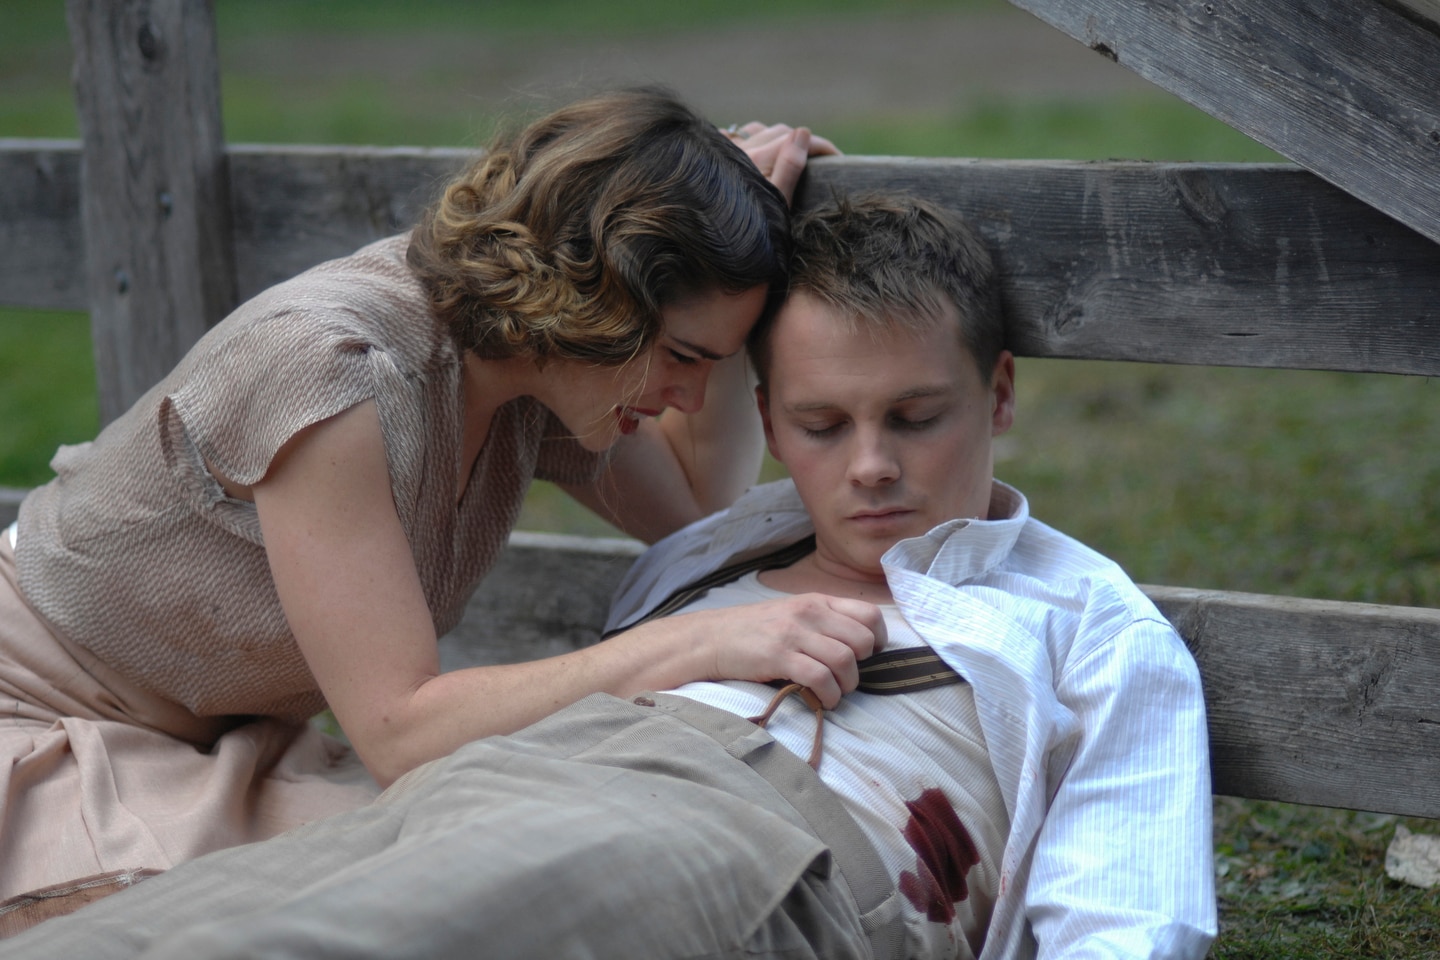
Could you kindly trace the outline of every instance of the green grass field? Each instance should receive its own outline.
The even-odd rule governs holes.
[[[1028,492],[1035,514],[1113,556],[1139,581],[1401,604],[1440,606],[1440,388],[1424,378],[1020,360],[1018,424],[1002,445],[998,474]],[[1440,957],[1440,892],[1405,887],[1385,877],[1382,857],[1397,818],[1217,798],[1217,863],[1224,927],[1215,958]],[[848,152],[927,156],[1247,161],[1275,159],[1267,149],[1159,92],[1101,101],[1026,100],[996,97],[934,117],[854,116],[823,130]],[[745,20],[793,24],[818,15],[860,15],[878,8],[878,0],[799,0],[777,5],[754,0],[678,4],[649,0],[600,5],[578,0],[408,3],[254,0],[218,0],[223,66],[228,42],[334,29],[394,38],[408,31],[484,29],[531,36],[558,31],[615,38]],[[378,77],[295,89],[259,72],[228,73],[222,78],[227,135],[234,141],[468,145],[480,140],[493,119],[480,110],[459,116],[438,92],[454,78],[438,68],[430,79],[437,96],[416,98],[413,84],[398,92]],[[83,315],[0,309],[0,487],[43,483],[55,445],[87,439],[98,428],[87,322]],[[0,137],[74,137],[62,4],[4,0],[0,38]],[[610,529],[541,484],[521,517],[526,528],[605,534]],[[1002,0],[971,0],[966,7],[993,11]],[[1437,823],[1406,820],[1418,832],[1440,832]],[[896,6],[913,11],[937,7],[938,0]]]

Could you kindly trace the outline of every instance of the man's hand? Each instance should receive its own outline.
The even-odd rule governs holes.
[[[844,694],[853,691],[859,683],[858,662],[883,649],[887,638],[883,615],[876,605],[863,601],[812,593],[752,604],[678,615],[667,620],[674,628],[686,630],[706,647],[706,658],[713,664],[711,680],[737,679],[764,682],[780,679],[796,682],[812,690],[828,710],[836,706]]]

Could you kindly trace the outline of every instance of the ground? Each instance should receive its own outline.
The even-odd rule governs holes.
[[[992,12],[930,10],[801,20],[762,29],[744,26],[609,39],[420,34],[397,38],[337,37],[231,42],[222,49],[226,73],[257,75],[298,84],[342,82],[345,76],[385,77],[388,84],[434,90],[437,75],[449,77],[457,112],[478,112],[535,94],[548,95],[571,86],[592,87],[619,82],[664,82],[716,122],[780,119],[819,128],[848,116],[946,112],[961,109],[981,97],[1083,98],[1155,90],[1132,72],[1098,55],[1022,10],[1005,6]]]

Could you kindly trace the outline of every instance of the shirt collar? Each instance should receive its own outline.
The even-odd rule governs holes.
[[[1028,501],[1020,491],[999,481],[992,481],[992,493],[988,516],[993,519],[956,519],[938,525],[922,536],[902,540],[885,552],[880,561],[887,571],[894,567],[920,572],[945,583],[956,585],[994,570],[1006,561],[1029,518]]]

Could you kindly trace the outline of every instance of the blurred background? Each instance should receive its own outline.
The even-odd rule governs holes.
[[[1278,161],[1273,153],[1001,0],[486,0],[216,0],[225,131],[229,141],[480,147],[502,118],[522,120],[556,101],[606,85],[641,81],[667,84],[720,125],[757,119],[809,125],[852,154],[1017,158]],[[1017,424],[1003,442],[997,473],[1029,494],[1034,514],[1118,559],[1138,581],[1424,606],[1440,605],[1440,410],[1435,385],[1422,378],[1021,359]],[[1217,799],[1217,870],[1227,931],[1214,956],[1428,956],[1440,935],[1438,897],[1387,882],[1379,865],[1395,818]],[[0,486],[29,487],[46,481],[55,445],[89,439],[98,427],[87,317],[82,314],[0,310]],[[71,58],[61,0],[0,0],[0,138],[72,138],[78,136],[69,79]],[[542,484],[533,492],[521,522],[525,528],[608,535],[614,532]]]
[[[582,0],[217,0],[225,134],[233,142],[482,146],[500,119],[525,119],[557,101],[608,84],[643,81],[666,83],[720,125],[757,119],[809,125],[852,154],[1024,158],[1274,161],[1277,155],[1001,0],[618,0],[601,4]],[[1440,417],[1431,383],[1414,378],[1021,360],[1017,425],[1003,446],[999,474],[1028,492],[1036,515],[1113,555],[1140,581],[1419,605],[1440,603]],[[85,316],[0,310],[0,487],[43,483],[55,445],[90,437],[97,425]],[[77,137],[63,3],[58,0],[0,0],[0,137]],[[541,487],[523,516],[527,528],[606,534],[610,529]]]

